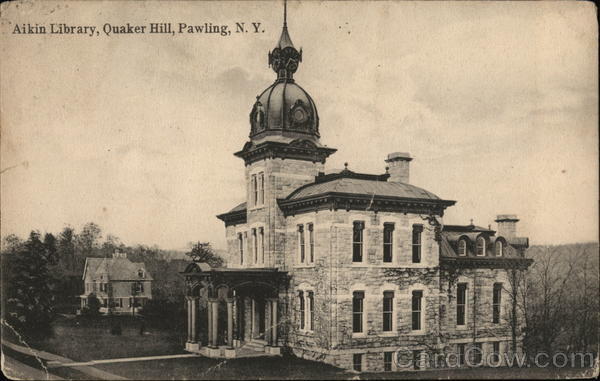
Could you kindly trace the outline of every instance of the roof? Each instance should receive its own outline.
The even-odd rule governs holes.
[[[335,178],[333,180],[324,182],[316,182],[302,187],[291,193],[286,199],[289,200],[295,200],[318,195],[330,193],[352,194],[356,194],[415,199],[436,200],[441,200],[438,196],[424,189],[405,183],[371,180],[347,177]]]
[[[100,277],[100,275],[106,276],[108,280],[127,281],[144,279],[142,280],[153,280],[153,279],[146,269],[145,264],[141,262],[132,262],[126,258],[86,258],[86,262],[83,275],[83,280],[88,273],[92,279],[96,279]],[[138,272],[141,268],[145,274],[144,278],[138,277]]]
[[[228,213],[236,212],[245,210],[246,208],[246,202],[242,202],[230,210]]]
[[[444,225],[442,229],[446,232],[487,232],[493,234],[495,233],[495,231],[489,228],[482,227],[471,224],[469,225]]]

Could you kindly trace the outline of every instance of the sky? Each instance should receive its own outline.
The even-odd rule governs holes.
[[[257,95],[274,81],[275,75],[267,64],[267,52],[274,47],[281,31],[283,5],[281,1],[219,2],[66,1],[2,3],[0,84],[1,150],[1,234],[27,235],[30,230],[58,232],[68,225],[78,229],[91,220],[127,244],[157,245],[166,249],[183,249],[191,241],[211,241],[216,248],[225,248],[225,228],[215,216],[244,201],[244,163],[233,155],[249,139],[249,113]],[[356,172],[384,173],[386,154],[397,151],[411,152],[411,183],[458,203],[445,212],[444,224],[493,224],[497,214],[518,214],[518,235],[530,237],[531,244],[555,244],[598,240],[598,41],[595,9],[591,2],[345,2],[289,1],[288,26],[294,46],[303,48],[303,60],[294,78],[315,100],[320,116],[321,143],[339,149],[326,163],[327,168],[342,168],[345,161]],[[150,35],[13,35],[14,23],[88,25],[146,25],[151,22],[227,24],[261,22],[261,33]]]

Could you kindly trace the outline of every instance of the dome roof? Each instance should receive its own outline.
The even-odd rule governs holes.
[[[318,127],[319,123],[318,113],[314,102],[308,93],[291,79],[279,79],[258,96],[250,115],[251,130],[250,137],[253,138],[275,134],[294,135],[300,134],[312,136],[318,139],[319,135]]]

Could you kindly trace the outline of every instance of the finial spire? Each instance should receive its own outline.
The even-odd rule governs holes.
[[[284,0],[284,16],[282,32],[276,47],[269,54],[269,64],[278,75],[278,80],[293,80],[293,74],[297,69],[299,64],[302,60],[302,50],[298,51],[294,46],[289,35],[287,28],[287,0]]]

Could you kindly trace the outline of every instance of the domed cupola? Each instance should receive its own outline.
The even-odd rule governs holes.
[[[295,48],[288,32],[287,23],[287,7],[284,1],[284,19],[282,32],[278,42],[268,56],[268,64],[278,76],[272,84],[258,95],[249,116],[251,128],[249,136],[251,140],[246,143],[241,151],[234,153],[239,157],[244,159],[247,164],[267,158],[287,158],[324,163],[327,157],[337,150],[322,145],[319,140],[319,118],[316,106],[310,95],[300,86],[295,81],[293,76],[302,60],[302,51]]]
[[[293,80],[293,76],[302,60],[302,51],[295,48],[289,35],[287,27],[286,12],[284,10],[284,20],[283,29],[279,41],[273,50],[269,52],[268,59],[269,66],[277,73],[277,78],[274,83],[261,93],[257,97],[250,114],[250,122],[251,126],[250,139],[260,139],[267,136],[275,135],[291,137],[305,137],[315,141],[320,136],[318,128],[319,122],[317,109],[313,100],[307,92]]]

